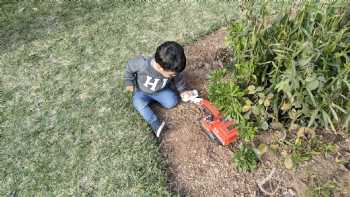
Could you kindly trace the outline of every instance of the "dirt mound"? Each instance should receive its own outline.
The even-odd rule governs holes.
[[[182,103],[175,108],[170,110],[165,110],[155,105],[157,113],[162,119],[166,120],[168,128],[161,142],[161,151],[168,165],[168,185],[170,191],[179,193],[182,196],[264,196],[262,192],[258,189],[257,181],[261,181],[273,171],[269,184],[265,184],[266,190],[278,189],[273,196],[284,196],[292,197],[297,195],[296,193],[306,189],[309,180],[306,172],[312,172],[314,175],[326,178],[338,176],[341,177],[350,177],[349,171],[340,165],[336,166],[332,163],[332,159],[328,160],[317,158],[295,171],[287,171],[283,166],[283,157],[278,154],[273,154],[269,153],[265,155],[257,170],[251,173],[240,173],[235,170],[232,161],[232,152],[230,148],[218,145],[210,141],[201,128],[199,121],[201,114],[200,110],[193,104],[187,103]],[[185,47],[187,59],[187,67],[185,73],[187,83],[191,89],[198,89],[201,97],[207,98],[207,94],[208,76],[211,70],[219,68],[232,61],[224,44],[224,38],[227,30],[223,28],[195,43]],[[344,179],[344,188],[348,187],[350,183]],[[260,137],[269,138],[269,134],[264,133]],[[240,142],[238,139],[233,148],[237,146]],[[324,169],[329,173],[322,173]]]

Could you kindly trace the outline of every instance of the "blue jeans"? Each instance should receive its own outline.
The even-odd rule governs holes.
[[[159,91],[152,94],[149,94],[139,90],[136,90],[133,94],[133,105],[135,108],[141,115],[146,121],[147,123],[151,125],[159,121],[158,117],[156,116],[152,110],[149,105],[150,103],[155,101],[159,103],[164,107],[168,109],[175,107],[178,102],[178,98],[177,94],[173,90],[169,88],[165,88],[165,89]]]

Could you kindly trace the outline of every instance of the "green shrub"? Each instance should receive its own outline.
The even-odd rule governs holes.
[[[232,48],[235,62],[231,81],[226,83],[212,83],[214,87],[209,88],[210,99],[217,99],[223,110],[231,113],[230,116],[241,119],[245,117],[250,121],[259,123],[260,128],[266,127],[267,122],[274,121],[282,122],[286,126],[292,124],[297,124],[307,127],[317,127],[335,130],[339,128],[348,128],[350,121],[350,60],[349,56],[350,46],[350,24],[340,25],[343,18],[345,7],[345,1],[337,1],[331,4],[319,4],[315,2],[306,2],[299,4],[299,9],[295,15],[288,12],[280,13],[270,24],[265,21],[267,5],[266,0],[262,3],[255,2],[252,6],[259,7],[256,12],[259,17],[247,17],[255,20],[237,20],[231,26],[226,40],[228,45]],[[249,98],[250,109],[246,111],[241,109]],[[252,88],[254,87],[253,93],[249,94]],[[221,96],[216,96],[218,90]],[[240,84],[240,86],[231,84]]]
[[[256,169],[258,160],[258,158],[253,149],[245,145],[241,145],[238,150],[234,153],[233,157],[233,161],[236,169],[241,172],[250,172]]]

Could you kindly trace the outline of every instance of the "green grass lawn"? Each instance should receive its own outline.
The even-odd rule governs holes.
[[[0,158],[0,196],[16,195],[21,196],[154,196],[169,195],[166,190],[165,166],[159,152],[158,143],[147,126],[131,106],[130,95],[124,92],[121,76],[127,59],[139,54],[149,55],[153,53],[157,45],[167,40],[175,40],[181,43],[188,43],[226,23],[236,17],[236,2],[222,1],[185,1],[181,3],[174,1],[155,1],[149,4],[142,1],[80,1],[73,2],[61,1],[38,1],[33,0],[20,2],[10,1],[0,1],[0,8],[0,99],[1,103]]]

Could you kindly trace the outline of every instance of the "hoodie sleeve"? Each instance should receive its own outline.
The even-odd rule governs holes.
[[[145,62],[146,62],[144,58],[142,57],[138,57],[140,58],[131,59],[127,62],[125,70],[125,74],[124,78],[125,82],[125,86],[134,86],[136,83],[136,76],[137,72],[144,68]]]
[[[175,76],[174,80],[176,88],[180,93],[186,90],[186,86],[184,78],[184,74],[183,73],[179,73],[179,74]]]

